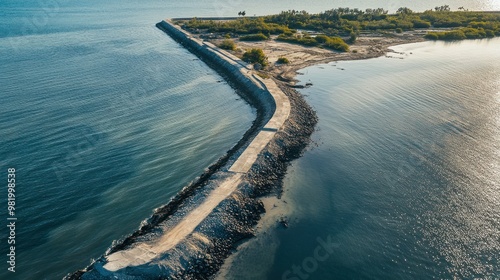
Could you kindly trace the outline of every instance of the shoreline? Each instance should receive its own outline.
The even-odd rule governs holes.
[[[129,249],[139,242],[147,242],[156,235],[164,233],[180,222],[183,216],[194,209],[218,187],[218,183],[227,178],[221,171],[230,167],[245,150],[270,118],[274,107],[260,97],[252,96],[248,83],[232,76],[231,72],[226,70],[210,58],[199,53],[187,44],[165,31],[160,23],[156,26],[168,34],[187,48],[222,76],[241,97],[257,110],[257,116],[251,127],[229,151],[190,184],[184,188],[167,204],[157,209],[151,217],[142,223],[140,228],[126,238],[113,244],[104,255],[84,269],[69,275],[64,279],[112,279],[116,275],[126,275],[132,279],[140,279],[147,275],[168,275],[173,279],[191,277],[198,279],[212,279],[220,269],[227,259],[241,243],[255,235],[257,224],[266,210],[261,199],[281,196],[283,180],[289,163],[300,156],[309,143],[317,121],[317,115],[294,88],[296,71],[312,65],[336,61],[374,58],[384,55],[394,44],[390,44],[367,56],[362,54],[354,58],[350,56],[331,56],[316,60],[311,60],[284,67],[270,67],[271,78],[290,101],[291,111],[281,130],[277,131],[274,136],[258,155],[255,162],[234,191],[212,210],[194,231],[170,252],[166,255],[162,251],[161,261],[153,265],[142,264],[131,268],[127,267],[119,270],[120,274],[110,273],[103,268],[107,262],[106,257],[118,252]],[[184,32],[187,40],[195,41],[188,32]]]
[[[326,64],[331,62],[342,61],[365,60],[385,56],[392,51],[391,47],[403,44],[415,43],[427,41],[422,37],[417,36],[414,34],[404,34],[393,37],[374,37],[369,35],[358,37],[357,41],[351,46],[351,51],[347,52],[337,52],[316,47],[308,47],[277,41],[273,39],[262,42],[245,42],[237,41],[237,45],[247,49],[252,48],[261,48],[269,59],[270,64],[269,69],[265,71],[278,80],[283,82],[292,87],[301,88],[296,86],[296,79],[297,71],[313,65]],[[290,64],[277,64],[276,62],[279,57],[286,57],[290,60]],[[221,40],[213,40],[212,43],[216,43]]]
[[[113,279],[117,275],[142,279],[148,275],[168,275],[168,278],[197,279],[208,279],[216,273],[225,260],[243,240],[253,237],[255,226],[265,210],[260,198],[269,195],[280,196],[282,180],[289,162],[300,156],[307,144],[318,118],[297,92],[285,87],[288,102],[289,114],[280,122],[275,119],[274,109],[284,107],[270,104],[269,100],[257,91],[250,93],[249,79],[244,80],[234,77],[234,73],[226,71],[202,51],[195,51],[184,45],[220,74],[236,89],[238,94],[257,109],[257,119],[239,142],[195,181],[184,189],[166,205],[155,210],[153,216],[143,223],[139,229],[124,239],[113,244],[104,255],[84,269],[66,276],[65,279]],[[266,134],[271,132],[274,137],[268,140],[255,157],[254,163],[249,166],[244,164],[235,168],[249,171],[241,174],[242,182],[236,186],[236,190],[218,204],[189,235],[171,249],[155,256],[155,260],[162,259],[157,263],[141,263],[132,267],[126,266],[114,272],[106,270],[107,258],[115,253],[120,254],[140,243],[148,242],[179,224],[187,213],[194,210],[206,198],[228,177],[227,173],[244,154],[246,150],[265,129]],[[254,76],[267,90],[273,80],[265,81]],[[278,84],[274,90],[282,91],[283,85]],[[187,36],[188,41],[195,41]],[[158,27],[164,31],[160,23]]]

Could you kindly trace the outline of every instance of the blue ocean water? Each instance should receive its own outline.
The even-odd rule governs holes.
[[[183,187],[193,180],[234,145],[251,125],[255,114],[217,74],[154,26],[164,17],[151,15],[147,20],[136,15],[135,4],[128,8],[116,5],[101,11],[91,5],[61,3],[54,15],[46,17],[36,8],[21,7],[16,3],[0,10],[11,17],[0,36],[0,132],[0,165],[6,181],[8,168],[16,168],[17,182],[16,273],[7,272],[7,232],[5,223],[0,230],[2,259],[0,267],[0,279],[61,279],[65,274],[88,265],[91,259],[101,256],[114,240],[132,232],[158,207],[166,203]],[[22,17],[38,19],[48,21],[39,27],[29,26],[27,35],[14,24],[23,22]],[[1,221],[7,217],[7,188],[1,188]]]
[[[301,91],[318,114],[319,122],[313,137],[314,143],[304,155],[293,163],[287,174],[283,198],[287,203],[288,230],[272,227],[240,251],[229,274],[232,279],[497,279],[500,275],[500,113],[500,38],[488,40],[463,41],[454,43],[428,42],[396,46],[390,56],[362,61],[337,62],[303,69],[298,77],[303,83],[310,82],[314,85]]]
[[[5,177],[7,168],[16,167],[17,182],[16,273],[7,272],[6,256],[0,267],[0,279],[59,279],[67,273],[86,266],[108,248],[112,241],[132,232],[157,207],[165,203],[233,145],[250,126],[255,114],[217,74],[154,27],[155,23],[166,17],[185,16],[235,16],[239,10],[246,10],[248,14],[267,14],[289,9],[320,11],[340,6],[361,7],[383,7],[394,11],[402,5],[421,10],[436,6],[435,0],[412,3],[405,1],[256,1],[260,4],[228,0],[198,1],[193,0],[177,1],[64,1],[60,0],[24,1],[3,0],[0,5],[0,167]],[[350,177],[337,176],[343,180],[332,184],[331,178],[316,179],[303,175],[313,171],[308,166],[322,166],[323,174],[330,174],[331,164],[341,164],[346,169],[356,171],[357,165],[348,166],[347,153],[328,153],[331,149],[366,137],[341,131],[347,138],[339,139],[330,134],[316,134],[315,139],[338,139],[325,149],[320,146],[294,165],[286,184],[300,185],[306,182],[317,182],[319,192],[326,191],[333,184],[341,194],[347,190],[340,188]],[[292,233],[301,226],[294,226],[283,236],[291,236],[282,240],[283,247],[274,253],[267,249],[261,251],[282,262],[269,262],[273,268],[265,278],[276,279],[291,263],[301,259],[315,241]],[[324,102],[334,86],[314,80],[315,75],[304,79],[312,79],[324,99],[315,100],[312,93],[306,91],[319,113],[321,133],[328,132],[329,120],[336,120],[336,115],[323,114],[339,108],[335,102]],[[332,219],[332,212],[318,198],[303,201],[324,205],[318,218],[310,219],[316,226],[311,234],[320,236],[327,234],[319,228],[334,229],[336,223],[324,228],[324,220]],[[355,266],[343,266],[342,259],[332,259],[333,269],[323,266],[324,274],[316,274],[313,279],[320,279],[329,273],[348,273]],[[500,8],[495,1],[455,1],[454,5],[487,10]],[[435,254],[444,263],[434,270],[446,272],[456,256]],[[445,232],[442,228],[424,233],[433,243],[428,248],[439,247],[439,234]],[[5,223],[7,188],[0,188],[0,216]],[[421,213],[428,215],[442,210],[443,204],[421,204]],[[7,230],[2,225],[0,251],[5,256],[7,249]],[[383,172],[375,168],[367,161],[362,170],[368,172]],[[334,205],[354,205],[349,199],[337,199]],[[295,259],[285,258],[291,243],[294,250]],[[380,195],[380,200],[389,199],[378,191],[358,197]],[[456,59],[457,64],[468,67],[475,64]],[[468,68],[460,73],[470,73],[483,66],[477,64],[476,68]],[[480,224],[498,231],[498,218],[496,224]],[[346,252],[354,250],[348,242],[342,245]],[[330,105],[324,111],[317,108],[321,102]],[[297,203],[297,209],[306,215],[310,213]],[[404,152],[399,160],[390,161],[397,165],[405,159]],[[359,88],[347,88],[344,93],[357,92]],[[370,266],[365,266],[364,275],[370,275]],[[438,67],[450,67],[447,62],[441,62]],[[350,240],[365,240],[361,234]],[[465,84],[476,87],[475,79]],[[380,151],[379,157],[386,158],[386,151]],[[389,215],[403,215],[400,209]],[[347,119],[343,125],[358,123]],[[499,180],[489,179],[496,187]],[[390,212],[391,207],[383,206],[384,211]],[[310,227],[306,224],[302,229],[309,232]],[[331,80],[327,74],[323,82]],[[425,79],[435,79],[432,74]]]

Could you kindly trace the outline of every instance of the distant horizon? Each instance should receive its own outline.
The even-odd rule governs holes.
[[[266,6],[266,12],[261,13],[253,7],[245,7],[241,0],[232,1],[230,0],[213,0],[212,3],[219,8],[216,13],[219,14],[225,13],[217,16],[232,16],[232,14],[225,14],[236,6],[242,10],[246,11],[247,16],[260,16],[273,14],[289,10],[304,10],[310,13],[315,13],[340,7],[345,8],[356,8],[361,10],[381,8],[385,9],[391,14],[395,13],[401,7],[407,7],[417,12],[423,12],[432,9],[437,6],[449,5],[452,11],[458,11],[459,6],[472,11],[476,11],[491,12],[500,11],[500,1],[471,1],[459,0],[438,2],[425,0],[416,2],[400,1],[390,1],[382,4],[375,1],[366,2],[361,0],[347,1],[343,0],[339,1],[331,1],[319,0],[306,2],[302,1],[293,0],[280,3],[282,1],[275,1]],[[280,11],[275,11],[279,7],[283,7]]]
[[[192,15],[194,16],[189,16],[171,17],[168,19],[179,20],[185,20],[194,18],[203,19],[233,19],[244,18],[241,16],[237,16],[239,15],[233,16],[234,15],[222,16],[200,16]],[[249,18],[255,18],[262,17],[279,14],[279,13],[287,11],[291,11],[289,10],[285,10],[275,13],[271,13],[264,15],[247,15],[244,17]],[[499,13],[500,9],[498,10],[465,10],[465,12],[491,13]],[[331,10],[331,9],[327,9],[319,12],[311,12],[307,10],[294,10],[299,12],[304,11],[308,12],[310,14],[316,14],[321,13],[325,11]],[[387,11],[389,15],[393,15],[397,13],[395,12]],[[413,11],[416,13],[423,13],[428,10],[424,10],[426,11]],[[449,12],[462,12],[459,10],[452,10]],[[347,7],[342,7],[345,8],[355,9],[357,8]],[[361,10],[365,12],[366,9]],[[332,8],[332,9],[336,9],[337,8]],[[378,7],[381,8],[383,7]]]

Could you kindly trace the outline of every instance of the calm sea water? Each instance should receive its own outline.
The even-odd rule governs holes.
[[[290,221],[289,229],[269,229],[239,254],[230,273],[234,279],[496,279],[500,276],[500,115],[500,38],[495,39],[446,43],[427,42],[394,47],[400,54],[390,54],[395,58],[380,58],[363,61],[341,62],[306,68],[299,77],[303,82],[313,82],[313,87],[301,91],[319,115],[318,130],[312,136],[316,144],[293,164],[286,177],[284,198],[292,210],[286,213]],[[328,251],[324,250],[323,243],[332,243]]]
[[[285,9],[306,9],[314,12],[340,6],[361,7],[383,7],[393,10],[407,4],[402,1],[278,1],[247,4],[243,1],[100,1],[4,1],[0,2],[0,166],[4,175],[9,167],[17,168],[16,274],[7,272],[6,257],[0,266],[0,279],[59,279],[67,273],[83,267],[106,250],[113,241],[131,232],[157,207],[165,203],[233,145],[250,126],[255,114],[219,76],[155,28],[154,24],[165,17],[184,16],[233,16],[243,9],[249,14],[269,14]],[[336,232],[352,224],[364,230],[350,230],[350,241],[340,240],[340,248],[346,253],[328,261],[314,277],[360,270],[365,275],[383,267],[363,265],[367,261],[354,252],[376,235],[383,236],[385,232],[371,224],[360,224],[363,215],[355,211],[381,211],[381,217],[407,218],[398,232],[407,232],[405,226],[419,228],[409,219],[420,217],[423,246],[432,252],[424,260],[434,265],[431,271],[437,275],[448,275],[450,269],[464,267],[463,262],[470,260],[478,270],[486,262],[467,254],[469,239],[450,229],[458,218],[473,214],[482,219],[461,229],[479,235],[476,248],[498,248],[480,228],[488,226],[492,235],[497,233],[498,223],[490,206],[496,201],[493,193],[487,202],[472,188],[455,189],[439,180],[462,180],[462,175],[452,176],[456,165],[463,164],[489,184],[483,191],[485,196],[499,181],[491,176],[495,162],[482,169],[475,152],[467,150],[472,159],[460,157],[454,150],[429,150],[424,146],[415,146],[424,153],[435,153],[437,159],[457,155],[446,176],[424,177],[438,187],[430,188],[408,181],[408,188],[417,192],[399,191],[397,185],[384,192],[369,185],[361,187],[339,171],[348,170],[367,180],[386,178],[386,166],[400,166],[409,156],[395,144],[393,155],[379,148],[375,142],[353,154],[344,146],[370,140],[359,132],[346,131],[347,127],[359,125],[359,119],[339,118],[335,111],[348,107],[339,103],[340,97],[324,102],[343,92],[347,102],[357,103],[355,96],[367,96],[360,89],[374,87],[360,84],[351,74],[362,70],[336,71],[333,84],[331,75],[318,68],[318,74],[303,77],[314,81],[315,87],[307,91],[321,118],[320,131],[314,137],[321,145],[295,164],[286,182],[292,198],[309,189],[306,201],[322,205],[315,216],[297,198],[297,218],[311,216],[311,224],[295,222],[290,230],[283,233],[280,250],[262,250],[276,260],[268,263],[272,268],[264,278],[274,279],[314,248],[315,240],[299,234],[307,231],[314,237]],[[479,88],[476,71],[482,70],[483,78],[489,77],[482,66],[495,70],[494,59],[464,61],[464,55],[451,59],[461,67],[454,72],[469,76],[469,80],[450,74],[456,83],[449,87],[460,90],[464,84],[472,90]],[[378,127],[374,119],[364,124],[378,141],[405,134],[408,120],[418,123],[411,113],[398,124],[381,128],[398,110],[385,115],[373,107],[373,114],[380,114]],[[482,110],[473,94],[462,93],[463,99],[449,97],[438,106],[453,108],[455,102],[472,99],[462,105],[479,110],[472,116],[493,117],[492,101]],[[425,201],[415,200],[414,212],[386,204],[381,201],[405,201],[400,196],[410,196],[423,199],[421,188],[434,195],[437,189],[443,193]],[[390,250],[375,256],[390,269],[402,267],[386,258],[401,261],[396,251]],[[461,1],[470,9],[498,9],[493,1]],[[6,222],[6,188],[0,188],[0,216]],[[438,78],[427,69],[422,70],[430,88],[438,87]],[[471,209],[448,196],[449,192],[458,197],[469,194],[477,200],[466,200]],[[0,251],[4,257],[7,251],[7,232],[2,225]],[[410,7],[424,10],[436,5],[435,1],[421,1]],[[466,133],[452,122],[440,125],[455,133]],[[474,141],[484,134],[470,132],[470,147],[481,148]],[[446,147],[450,146],[438,134],[429,142]],[[353,87],[338,92],[338,82],[350,80]],[[373,162],[358,155],[378,152],[379,161]],[[467,119],[458,108],[455,113],[440,115],[443,119],[452,116]],[[436,55],[438,67],[456,68]],[[418,58],[415,63],[425,65],[428,61],[416,55],[402,61]],[[384,66],[392,86],[396,81],[389,67]],[[408,246],[398,234],[393,244]],[[422,122],[420,134],[427,135],[429,126]],[[343,122],[340,128],[330,130],[332,122]],[[461,246],[465,249],[455,254],[445,252]],[[491,255],[481,250],[482,257],[491,262]],[[482,205],[483,212],[474,212],[474,205]],[[369,67],[358,66],[367,73],[375,73]],[[420,78],[415,80],[416,88],[423,87]],[[386,94],[398,95],[390,87]],[[453,147],[469,147],[456,142]],[[329,195],[326,201],[321,195],[321,191]],[[435,96],[441,91],[435,90],[428,94]],[[408,66],[401,66],[404,71],[412,71]],[[407,110],[418,103],[409,102]],[[493,146],[481,140],[485,148]],[[428,49],[433,53],[443,47]],[[342,261],[353,261],[352,267]],[[418,157],[420,165],[426,157]],[[382,142],[390,148],[392,142]],[[351,193],[350,199],[341,197]]]
[[[0,36],[0,168],[6,181],[7,168],[16,167],[17,182],[16,273],[7,272],[6,188],[1,189],[1,254],[0,279],[60,279],[67,273],[86,266],[90,261],[104,253],[112,241],[132,232],[158,207],[166,203],[183,187],[199,175],[236,143],[250,126],[256,115],[217,74],[155,27],[155,23],[168,15],[166,7],[162,16],[145,7],[142,14],[137,3],[107,5],[101,10],[96,3],[70,4],[61,2],[44,17],[37,3],[25,4],[1,2],[2,29]]]

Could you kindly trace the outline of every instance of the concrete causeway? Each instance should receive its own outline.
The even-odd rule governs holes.
[[[171,35],[183,39],[185,44],[190,44],[191,49],[195,48],[205,56],[218,60],[218,64],[230,71],[243,83],[249,88],[254,97],[269,103],[270,108],[274,108],[274,112],[250,143],[227,170],[221,170],[228,176],[218,183],[217,187],[207,195],[203,202],[186,214],[176,225],[154,240],[134,244],[128,249],[115,252],[105,257],[107,263],[101,267],[96,267],[102,275],[109,275],[114,272],[129,266],[136,266],[148,263],[164,254],[192,233],[195,228],[225,199],[233,193],[242,181],[242,177],[249,171],[262,151],[282,127],[290,114],[291,107],[288,97],[283,93],[272,79],[263,79],[257,75],[251,66],[230,53],[219,48],[210,43],[195,38],[189,33],[183,30],[169,19],[160,23],[161,28]]]

